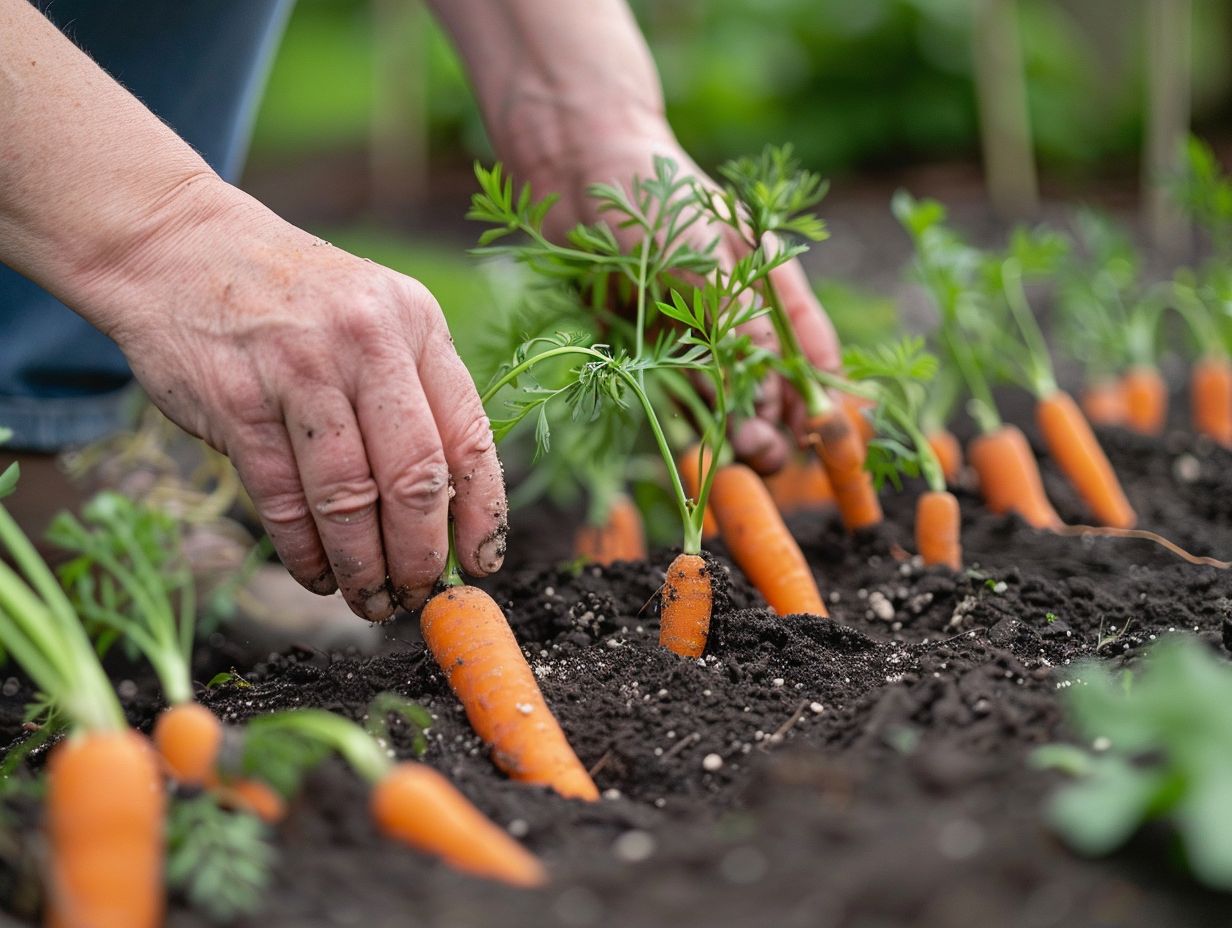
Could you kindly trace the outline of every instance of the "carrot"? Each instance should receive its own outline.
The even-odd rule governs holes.
[[[1196,362],[1191,375],[1191,400],[1193,424],[1197,431],[1226,447],[1232,447],[1232,362],[1225,356],[1209,355]]]
[[[968,457],[977,475],[986,504],[995,513],[1015,512],[1036,529],[1056,528],[1062,522],[1045,494],[1038,466],[1024,435],[1016,426],[1003,425],[974,439],[970,444]]]
[[[614,497],[608,510],[606,521],[601,525],[586,525],[580,528],[575,536],[574,547],[575,555],[586,562],[604,565],[609,565],[617,561],[644,561],[647,555],[644,528],[641,514],[634,502],[626,494],[620,493]]]
[[[1129,428],[1144,435],[1159,435],[1162,431],[1166,420],[1168,401],[1167,387],[1157,368],[1149,365],[1136,365],[1125,374],[1122,380],[1127,412],[1126,423]]]
[[[427,765],[405,762],[393,766],[373,787],[370,804],[373,817],[381,831],[386,835],[438,856],[457,869],[518,886],[538,886],[547,882],[547,874],[539,860],[486,817],[442,775]]]
[[[1097,519],[1102,524],[1119,528],[1131,528],[1136,521],[1136,516],[1126,497],[1111,465],[1082,412],[1068,393],[1058,390],[1037,402],[1036,411],[1038,424],[1049,451]]]
[[[916,518],[916,533],[917,547],[926,565],[944,565],[955,571],[961,570],[962,565],[961,530],[961,516],[958,502],[955,496],[947,491],[929,491],[920,495],[917,501]]]
[[[229,781],[214,788],[214,792],[227,806],[255,815],[267,824],[273,824],[282,820],[286,814],[286,803],[276,791],[266,784],[258,780],[246,778]]]
[[[52,854],[49,879],[47,924],[53,928],[153,928],[163,922],[164,795],[156,757],[147,739],[129,730],[93,731],[66,739],[51,754],[47,778],[46,815]]]
[[[779,472],[764,478],[766,485],[780,512],[785,516],[801,510],[819,509],[834,503],[834,493],[824,468],[816,455],[801,456],[793,455]]]
[[[699,462],[699,450],[697,445],[693,445],[679,456],[676,463],[680,477],[691,499],[696,500],[700,491],[701,481]],[[708,503],[703,514],[702,541],[710,540],[718,536],[719,528],[711,507]],[[705,464],[709,468],[709,456],[707,452]]]
[[[828,475],[843,522],[849,531],[880,524],[884,516],[870,475],[864,468],[866,451],[850,419],[841,408],[837,407],[810,420],[806,432]]]
[[[956,483],[962,471],[963,461],[961,445],[955,435],[944,427],[932,429],[926,436],[927,442],[937,459],[946,482],[951,485]]]
[[[215,767],[223,738],[222,722],[208,709],[195,702],[183,702],[164,710],[157,718],[151,737],[170,776],[178,782],[190,786],[214,785],[217,781]]]
[[[713,591],[708,566],[702,556],[682,553],[675,558],[668,569],[662,595],[659,644],[681,656],[696,658],[702,656],[707,640],[713,604]]]
[[[596,800],[599,793],[585,767],[581,764],[544,700],[534,676],[499,606],[486,592],[472,586],[452,586],[432,598],[421,613],[421,631],[427,645],[462,704],[475,731],[492,749],[494,762],[512,778],[548,786],[567,798]]]
[[[723,539],[736,562],[778,615],[806,613],[822,616],[829,615],[802,551],[782,520],[765,485],[753,471],[744,465],[734,464],[720,468],[714,479],[711,500]]]
[[[1094,425],[1109,426],[1125,425],[1128,413],[1124,384],[1116,379],[1100,379],[1088,384],[1081,395],[1081,406],[1089,421]]]
[[[854,425],[861,441],[866,445],[875,436],[873,426],[867,412],[876,406],[875,402],[867,398],[844,392],[839,392],[839,404]]]

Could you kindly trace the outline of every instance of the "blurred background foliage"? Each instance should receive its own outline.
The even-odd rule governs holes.
[[[830,175],[921,160],[975,158],[979,147],[970,44],[971,0],[632,0],[663,76],[671,120],[685,146],[705,165],[748,152],[768,140],[793,143],[806,163]],[[380,106],[376,77],[382,41],[409,45],[407,81],[420,82],[423,104],[413,115],[434,164],[465,163],[491,154],[461,69],[449,42],[426,13],[397,17],[393,33],[382,20],[382,3],[369,0],[299,0],[259,115],[253,155],[257,162],[365,147],[390,111]],[[1142,140],[1144,5],[1136,0],[1023,0],[1018,4],[1030,114],[1037,156],[1043,170],[1079,176],[1096,172],[1110,159],[1133,160]],[[1192,89],[1195,128],[1219,121],[1228,112],[1232,87],[1232,5],[1223,0],[1194,0]]]

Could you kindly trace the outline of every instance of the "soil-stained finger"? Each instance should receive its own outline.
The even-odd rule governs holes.
[[[296,399],[300,400],[287,410],[287,426],[308,505],[339,587],[355,614],[372,621],[381,621],[393,615],[393,605],[386,583],[387,574],[379,522],[378,487],[369,463],[364,441],[351,402],[340,392],[328,388]]]
[[[301,483],[294,452],[284,423],[272,423],[248,427],[228,441],[226,450],[242,481],[281,561],[294,578],[307,589],[318,594],[328,594],[337,590],[337,583],[323,547]]]
[[[448,547],[448,526],[450,473],[434,417],[410,358],[391,366],[370,366],[361,383],[356,406],[381,500],[380,521],[391,585],[397,601],[407,609],[415,610],[423,605],[444,568]]]

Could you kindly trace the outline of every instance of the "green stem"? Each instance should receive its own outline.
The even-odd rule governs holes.
[[[249,723],[249,730],[258,736],[264,730],[290,731],[336,752],[365,780],[373,784],[381,780],[391,768],[392,761],[372,736],[352,721],[328,711],[319,709],[293,709],[260,717]]]
[[[1172,291],[1174,295],[1173,306],[1189,328],[1205,354],[1222,358],[1227,356],[1227,350],[1206,305],[1190,287],[1182,284],[1173,284]]]
[[[464,585],[456,552],[455,530],[454,521],[451,517],[448,524],[448,542],[445,568],[440,577],[441,582],[448,587],[455,587]]]
[[[1021,269],[1016,259],[1004,260],[1001,268],[1002,288],[1012,315],[1021,334],[1028,354],[1026,369],[1031,388],[1037,397],[1043,399],[1058,391],[1049,349],[1038,323],[1028,303],[1022,281]]]
[[[787,378],[803,399],[808,418],[812,419],[830,411],[832,404],[815,378],[813,366],[804,355],[793,327],[771,280],[767,277],[764,281],[764,291],[771,321],[779,342],[779,354],[784,364]]]

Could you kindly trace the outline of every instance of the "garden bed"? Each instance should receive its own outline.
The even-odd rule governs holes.
[[[773,617],[733,573],[731,610],[718,617],[704,662],[686,661],[658,647],[654,599],[667,558],[572,573],[546,562],[562,535],[555,524],[524,525],[515,551],[535,551],[545,562],[514,565],[492,581],[551,705],[606,798],[596,805],[562,800],[546,790],[512,782],[496,771],[416,635],[413,621],[394,626],[384,654],[363,658],[295,648],[241,672],[251,686],[216,689],[206,702],[231,722],[282,707],[316,705],[358,717],[376,693],[393,689],[425,706],[434,716],[426,758],[547,862],[554,880],[545,891],[514,891],[464,877],[377,836],[364,808],[365,788],[339,764],[316,773],[276,834],[281,864],[265,911],[245,925],[654,926],[662,925],[941,926],[1205,925],[1226,922],[1230,899],[1200,890],[1177,867],[1166,832],[1148,831],[1117,857],[1096,862],[1076,858],[1046,831],[1038,809],[1055,777],[1027,766],[1032,748],[1065,737],[1058,699],[1073,662],[1094,657],[1121,664],[1168,631],[1193,631],[1219,648],[1232,610],[1232,574],[1187,564],[1146,542],[1060,538],[1030,530],[1015,518],[990,515],[971,493],[963,496],[966,573],[920,568],[906,558],[913,496],[889,494],[884,528],[849,540],[833,514],[797,516],[791,524],[831,601],[832,619]],[[1232,454],[1178,434],[1154,441],[1111,430],[1100,434],[1144,526],[1162,531],[1197,554],[1232,551]],[[1067,521],[1081,517],[1073,493],[1045,460],[1047,489]],[[8,738],[27,694],[4,688]],[[195,913],[173,907],[171,926],[206,924]],[[225,645],[205,663],[223,666],[234,654]],[[140,717],[152,708],[138,697],[129,706]]]

